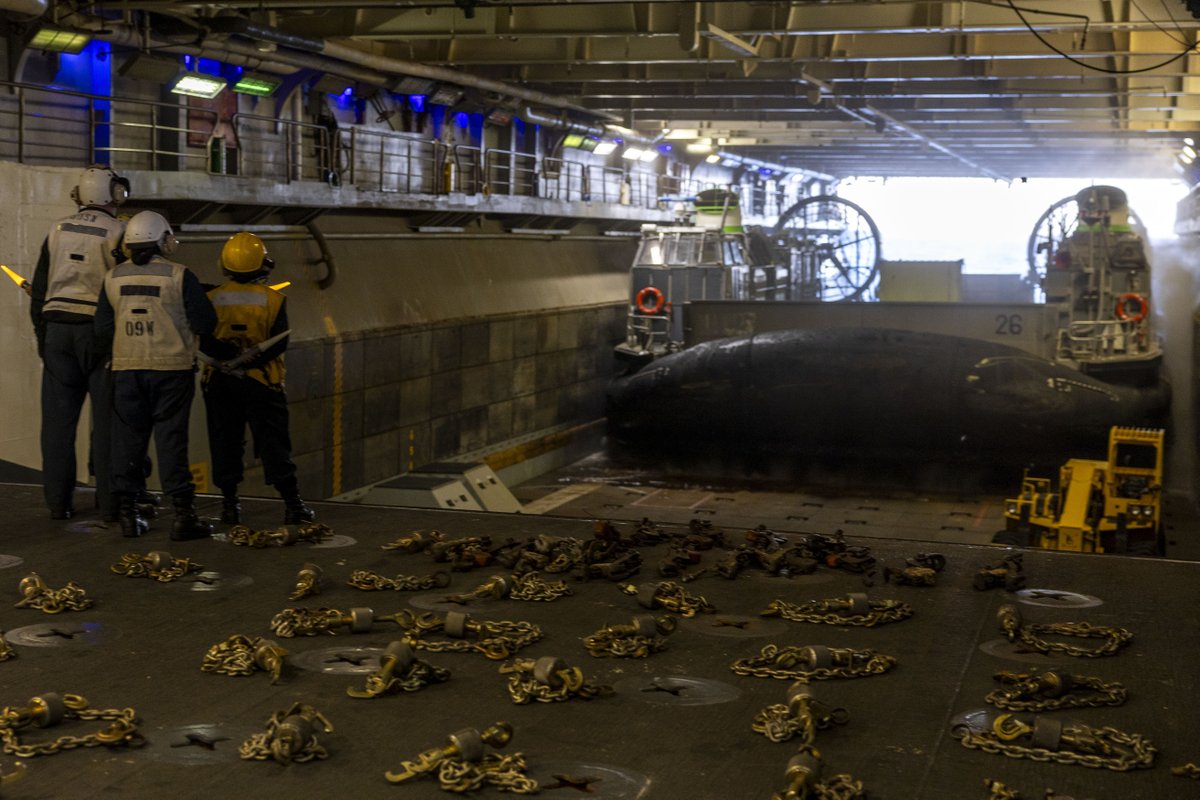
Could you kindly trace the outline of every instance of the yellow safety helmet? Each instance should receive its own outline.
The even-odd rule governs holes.
[[[255,234],[243,231],[232,235],[223,246],[220,257],[220,265],[225,271],[242,274],[252,273],[264,268],[273,268],[273,263],[267,255],[267,249],[261,238]]]

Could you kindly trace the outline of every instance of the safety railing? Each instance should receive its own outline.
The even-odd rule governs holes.
[[[309,182],[352,185],[365,190],[421,194],[454,192],[548,198],[566,202],[598,202],[658,208],[662,197],[686,190],[678,179],[648,171],[633,171],[502,149],[446,144],[413,134],[354,126],[341,128],[239,112],[227,119],[206,108],[177,103],[104,96],[46,86],[0,81],[0,117],[0,159],[29,164],[77,166],[104,162],[119,170],[192,172],[266,179],[282,183]]]
[[[215,112],[167,103],[116,98],[68,90],[0,81],[0,109],[0,159],[26,164],[48,165],[105,163],[122,170],[182,171],[207,170],[213,133],[219,121]]]
[[[237,149],[237,175],[274,180],[283,183],[298,181],[320,181],[336,185],[352,163],[353,155],[342,143],[338,133],[323,125],[249,114],[238,113],[233,115],[231,123]]]
[[[431,194],[438,192],[442,180],[445,146],[436,141],[409,134],[374,130],[355,126],[341,134],[344,140],[348,135],[350,155],[347,183],[363,190],[386,192]]]
[[[1058,352],[1060,357],[1081,361],[1117,359],[1146,354],[1150,350],[1141,320],[1102,319],[1093,321],[1085,320],[1071,322],[1067,328],[1058,330]]]
[[[484,174],[488,191],[493,194],[504,194],[514,196],[533,196],[538,194],[538,161],[533,155],[514,151],[498,149],[489,149],[486,154]],[[549,162],[552,169],[557,159],[544,159],[543,167]]]

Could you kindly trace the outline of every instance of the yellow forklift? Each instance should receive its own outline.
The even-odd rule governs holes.
[[[1077,552],[1162,555],[1161,514],[1164,432],[1158,429],[1114,427],[1110,431],[1107,460],[1072,459],[1060,468],[1057,485],[1050,479],[1024,476],[1020,496],[1005,501],[1006,529],[995,534],[992,543]]]

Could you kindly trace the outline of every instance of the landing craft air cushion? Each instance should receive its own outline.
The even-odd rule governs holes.
[[[847,320],[861,318],[861,303],[825,303],[822,281],[831,278],[839,300],[869,300],[879,261],[878,231],[859,207],[834,197],[798,229],[789,210],[772,234],[775,245],[790,238],[790,247],[774,249],[775,264],[763,261],[764,246],[741,231],[734,196],[716,194],[698,200],[699,226],[647,227],[632,269],[628,336],[615,352],[627,369],[608,387],[609,428],[617,440],[653,441],[657,450],[669,450],[697,442],[734,452],[895,454],[1027,463],[1039,457],[1053,458],[1093,446],[1113,426],[1162,426],[1169,408],[1169,388],[1160,373],[1161,351],[1150,312],[1149,267],[1141,237],[1134,231],[1124,193],[1113,187],[1086,188],[1072,199],[1076,217],[1030,248],[1030,282],[1042,293],[1045,303],[1013,304],[1014,310],[1047,322],[1045,336],[1019,348],[956,332],[973,307],[954,303],[912,303],[894,306],[904,325],[889,327],[827,326],[832,311],[845,310]],[[717,340],[688,342],[698,319],[688,307],[723,308],[728,300],[731,319],[766,318],[744,310],[778,303],[796,326]],[[872,237],[868,268],[852,261]],[[818,197],[798,204],[808,209]]]

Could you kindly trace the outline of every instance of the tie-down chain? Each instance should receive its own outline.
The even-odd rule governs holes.
[[[31,573],[19,582],[18,588],[22,599],[15,604],[15,608],[36,608],[48,614],[57,614],[66,610],[81,611],[91,607],[93,601],[88,598],[84,589],[73,582],[69,582],[61,589],[56,590],[49,588],[37,573]]]
[[[585,679],[581,668],[568,666],[564,660],[555,656],[544,656],[538,659],[515,659],[500,666],[499,670],[502,674],[509,673],[508,686],[509,695],[515,704],[525,704],[533,700],[540,702],[562,702],[574,697],[587,698],[612,696],[613,690],[609,686],[592,684]]]
[[[259,670],[270,673],[273,686],[280,681],[285,666],[284,659],[289,652],[270,639],[234,634],[224,641],[211,646],[206,653],[201,667],[201,671],[236,676],[248,676]]]
[[[415,692],[428,685],[447,681],[451,675],[450,670],[430,664],[417,658],[409,641],[396,640],[389,643],[380,661],[380,668],[366,677],[364,689],[348,688],[347,693],[350,697],[361,698],[372,698],[402,692]]]
[[[468,592],[446,596],[444,599],[449,602],[465,604],[475,600],[508,598],[515,600],[541,602],[550,602],[572,593],[565,580],[545,581],[535,571],[522,574],[504,575],[495,575]]]
[[[804,682],[837,678],[858,678],[882,674],[893,668],[897,663],[894,657],[877,653],[871,649],[857,650],[846,648],[833,648],[821,645],[780,647],[774,643],[763,646],[760,656],[740,659],[731,664],[731,670],[738,675],[782,679],[790,679]]]
[[[607,656],[645,658],[654,653],[664,650],[666,645],[666,637],[674,631],[677,623],[673,618],[665,616],[637,615],[629,625],[609,625],[584,638],[583,642],[590,655],[603,658]]]
[[[364,591],[379,591],[383,590],[406,591],[419,591],[437,588],[444,588],[450,584],[450,576],[447,572],[440,570],[425,576],[398,575],[393,578],[388,578],[375,572],[363,569],[354,571],[348,581],[348,585]]]
[[[785,790],[772,794],[772,800],[863,800],[867,797],[863,783],[844,773],[835,775],[827,779],[822,778],[822,761],[819,751],[809,745],[801,745],[797,753],[788,762],[784,778],[786,785]]]
[[[46,693],[31,699],[27,707],[4,707],[0,712],[0,742],[5,753],[19,757],[30,757],[52,754],[79,747],[118,746],[139,747],[146,742],[137,729],[137,718],[134,708],[114,709],[89,708],[87,698],[77,694]],[[98,719],[112,724],[94,733],[81,736],[63,735],[49,742],[25,744],[20,741],[19,731],[29,727],[48,728],[70,719],[89,721]]]
[[[1000,708],[1015,711],[1046,711],[1077,707],[1119,706],[1127,700],[1127,691],[1123,685],[1117,682],[1106,682],[1097,677],[1072,674],[1054,670],[1042,674],[1026,673],[998,672],[992,677],[1005,686],[986,695],[986,701]]]
[[[774,742],[783,742],[798,736],[803,744],[813,746],[817,730],[827,729],[836,724],[845,724],[850,718],[845,708],[829,706],[814,697],[811,688],[806,682],[797,680],[788,689],[786,703],[769,705],[758,712],[753,719],[751,727],[754,732],[761,733]]]
[[[262,760],[273,759],[281,764],[300,763],[328,757],[328,752],[317,738],[318,733],[328,734],[333,732],[333,726],[319,711],[307,704],[296,702],[286,710],[276,712],[267,720],[265,732],[254,734],[239,746],[239,756],[246,760]]]
[[[912,615],[913,609],[905,602],[893,600],[869,600],[865,593],[851,593],[845,598],[835,598],[808,601],[800,604],[793,604],[780,599],[773,600],[764,611],[759,613],[763,616],[779,616],[792,621],[869,627],[902,620]]]
[[[400,770],[385,772],[385,778],[392,783],[400,783],[426,775],[436,774],[442,790],[463,793],[488,785],[516,794],[533,794],[539,791],[538,783],[526,774],[527,767],[523,754],[518,753],[503,755],[485,750],[485,745],[501,749],[512,739],[513,727],[505,722],[498,722],[482,731],[470,728],[460,730],[450,735],[447,744],[421,752],[411,760],[402,761]]]
[[[1025,644],[1041,653],[1061,653],[1072,656],[1089,658],[1114,655],[1133,639],[1133,634],[1125,628],[1093,625],[1089,623],[1055,623],[1043,624],[1033,623],[1025,624],[1017,607],[1011,604],[1005,604],[998,609],[997,618],[1006,636],[1012,643],[1019,639]],[[1103,644],[1093,647],[1087,647],[1042,639],[1042,634],[1089,639],[1103,639]]]
[[[619,586],[624,593],[635,597],[640,605],[648,609],[663,608],[689,619],[699,613],[713,613],[717,608],[704,597],[687,593],[680,584],[673,581],[661,581],[653,583],[644,583],[640,585],[626,584]]]
[[[404,632],[412,647],[433,652],[461,652],[478,651],[490,659],[503,660],[542,637],[542,631],[537,625],[524,621],[506,621],[474,620],[462,612],[451,612],[441,618],[431,613],[418,614],[409,610],[402,610],[393,615],[376,617],[371,608],[353,608],[348,612],[325,608],[317,609],[287,608],[275,615],[270,624],[275,635],[288,638],[298,635],[316,635],[322,633],[335,633],[337,628],[348,627],[352,633],[364,633],[371,630],[375,621],[396,623]],[[431,640],[425,637],[440,632],[453,641]],[[470,634],[476,641],[466,641]]]
[[[1124,771],[1152,767],[1157,749],[1143,736],[1109,727],[1094,728],[1080,723],[1064,722],[1049,716],[1004,714],[995,717],[987,727],[978,728],[963,724],[955,727],[951,733],[966,747],[1016,758],[1026,758],[1039,761]]]
[[[285,526],[278,529],[255,530],[243,525],[235,525],[228,531],[228,539],[233,545],[263,548],[270,546],[290,546],[301,543],[318,544],[333,536],[333,530],[323,523],[311,522],[292,527]]]
[[[113,573],[130,577],[148,577],[160,582],[166,583],[202,570],[204,566],[187,559],[175,559],[167,551],[152,551],[142,555],[135,553],[127,553],[121,556],[121,562],[110,566]]]

